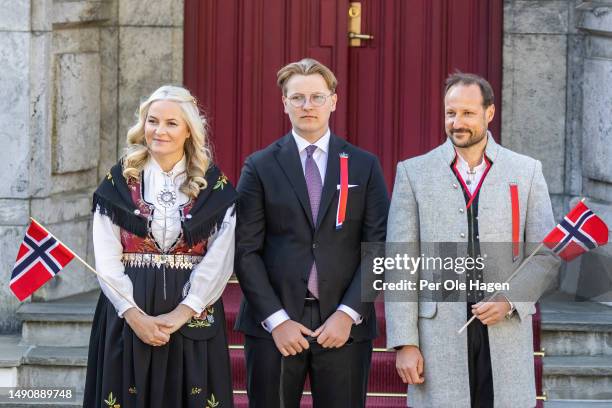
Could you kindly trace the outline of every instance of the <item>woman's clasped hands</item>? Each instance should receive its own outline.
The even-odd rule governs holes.
[[[170,339],[170,335],[176,331],[190,319],[196,313],[190,308],[180,303],[173,311],[156,316],[152,316],[142,313],[135,308],[130,308],[124,313],[124,317],[131,328],[141,341],[152,346],[162,346],[168,343]]]

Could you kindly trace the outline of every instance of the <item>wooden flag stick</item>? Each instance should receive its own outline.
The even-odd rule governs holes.
[[[539,245],[521,264],[505,282],[508,283],[526,264],[541,248],[544,244],[542,241]],[[458,334],[461,334],[464,329],[467,328],[476,317],[476,315],[474,315],[458,330]],[[493,299],[500,291],[496,291],[489,299]],[[580,202],[584,202],[586,199],[586,197],[582,197]]]
[[[124,294],[93,268],[77,254],[74,252],[66,245],[37,221],[34,218],[30,217],[31,220],[36,223],[44,230],[49,234],[54,237],[57,241],[70,251],[73,256],[92,272],[107,285],[111,288],[120,296],[134,307],[143,314],[147,314],[133,301]]]
[[[542,241],[538,246],[527,258],[525,258],[521,264],[511,275],[504,283],[508,283],[519,271],[523,269],[523,268],[528,262],[542,247],[544,244]],[[458,330],[458,334],[461,334],[465,328],[475,320],[476,316],[474,315]],[[493,299],[501,292],[496,291],[489,299]]]
[[[541,248],[544,244],[542,241],[539,245],[521,264],[505,282],[506,283],[510,281],[524,266]],[[474,315],[458,330],[458,334],[461,334],[464,329],[467,328],[476,317],[476,315]],[[500,291],[496,291],[489,299],[493,299]],[[579,201],[583,202],[587,199],[584,197]]]

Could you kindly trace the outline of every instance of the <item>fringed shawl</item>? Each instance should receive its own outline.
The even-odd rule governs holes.
[[[190,212],[191,217],[182,223],[183,236],[187,244],[191,246],[202,240],[207,239],[214,230],[220,228],[226,212],[229,207],[237,201],[238,194],[232,185],[217,167],[213,165],[208,170],[205,176],[207,187],[201,191],[195,200]],[[132,200],[128,184],[122,173],[122,164],[120,162],[114,165],[94,193],[92,211],[97,211],[109,217],[114,224],[140,237],[146,237],[148,233],[147,218],[142,216]]]

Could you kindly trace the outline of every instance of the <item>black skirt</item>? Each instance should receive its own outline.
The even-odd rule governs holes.
[[[180,329],[172,334],[168,343],[158,347],[150,346],[140,340],[123,319],[118,317],[116,310],[106,296],[101,293],[96,310],[90,339],[86,382],[83,407],[88,408],[173,408],[177,407],[196,408],[220,408],[233,407],[230,363],[225,328],[223,305],[220,299],[197,318],[192,319]],[[163,268],[126,267],[126,273],[133,282],[135,302],[148,314],[154,316],[172,311],[181,301],[188,290],[187,283],[192,270]]]

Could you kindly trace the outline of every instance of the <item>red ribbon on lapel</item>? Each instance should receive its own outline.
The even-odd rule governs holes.
[[[518,191],[518,187],[516,183],[511,183],[510,186],[511,206],[512,210],[512,244],[513,262],[518,258],[519,254],[519,241],[520,219],[519,202]]]
[[[340,153],[340,189],[337,212],[336,221],[336,229],[341,229],[343,223],[345,219],[347,202],[348,196],[348,154],[344,153]]]

